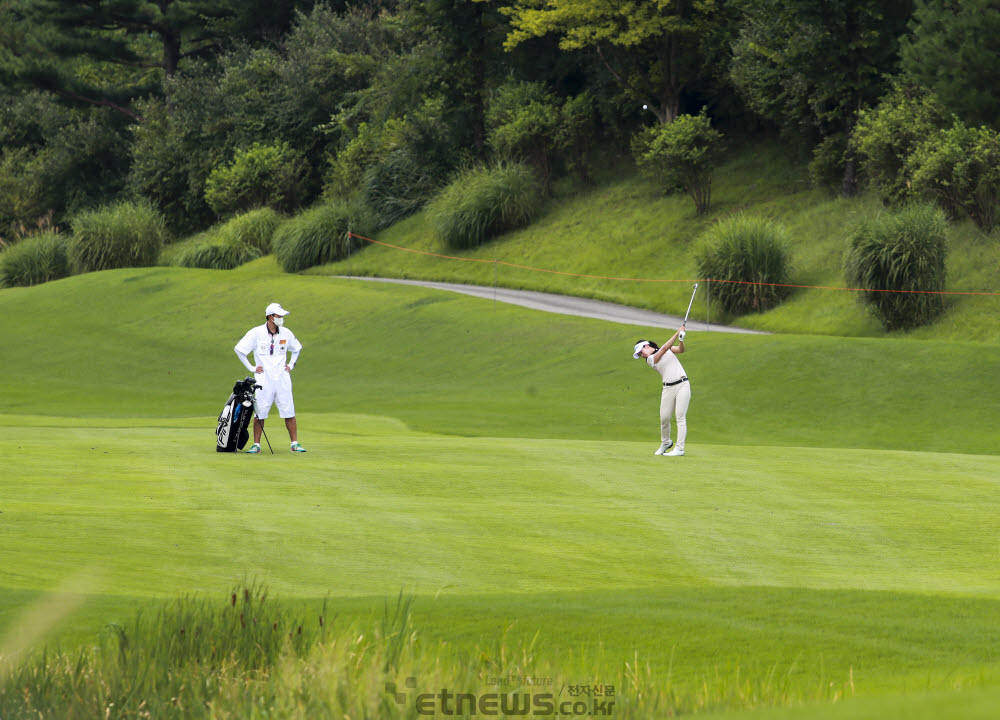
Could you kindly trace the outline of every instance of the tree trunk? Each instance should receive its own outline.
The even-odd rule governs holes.
[[[163,53],[162,64],[166,78],[170,78],[175,74],[180,58],[181,41],[180,34],[176,31],[164,28],[160,31],[162,40]]]
[[[845,157],[844,174],[842,180],[841,194],[846,198],[853,197],[857,191],[857,160],[854,151],[849,145],[845,153]]]

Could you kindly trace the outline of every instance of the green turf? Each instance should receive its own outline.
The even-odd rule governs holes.
[[[230,387],[245,372],[231,350],[246,329],[263,321],[261,301],[234,302],[234,297],[277,298],[294,311],[288,320],[306,345],[295,380],[301,412],[344,412],[395,417],[415,429],[454,435],[657,441],[656,376],[630,356],[633,343],[642,335],[665,341],[665,332],[542,313],[438,291],[310,277],[158,268],[95,274],[0,294],[0,310],[13,334],[34,337],[27,364],[16,347],[5,349],[20,378],[5,394],[8,414],[143,418],[215,416]],[[739,336],[704,332],[691,337],[683,361],[693,385],[692,432],[700,442],[996,453],[997,404],[980,401],[1000,370],[1000,348],[988,344],[789,336]],[[97,312],[108,316],[97,322],[92,298],[103,298]]]
[[[691,334],[683,361],[694,386],[687,457],[655,459],[657,387],[655,375],[629,355],[632,342],[648,330],[546,314],[423,289],[270,273],[259,263],[235,272],[158,268],[97,273],[33,288],[0,290],[0,315],[14,338],[0,353],[16,381],[5,386],[2,496],[0,500],[0,656],[28,614],[54,590],[83,592],[80,605],[37,622],[41,637],[69,648],[92,640],[108,622],[122,622],[140,608],[186,592],[222,596],[242,578],[258,578],[286,602],[328,606],[342,618],[370,618],[400,591],[415,595],[413,625],[423,637],[470,649],[508,638],[514,647],[537,638],[539,666],[621,680],[625,662],[639,657],[651,682],[693,688],[745,676],[761,683],[776,675],[816,710],[840,693],[856,699],[830,706],[831,718],[915,707],[912,693],[932,692],[926,707],[980,708],[995,700],[1000,683],[1000,578],[996,564],[1000,459],[995,434],[1000,406],[989,398],[1000,361],[997,345],[888,339]],[[300,438],[310,452],[294,457],[280,422],[268,421],[274,457],[214,453],[214,420],[241,368],[231,348],[273,298],[292,310],[288,323],[305,345],[295,377]],[[783,684],[763,705],[783,704]]]

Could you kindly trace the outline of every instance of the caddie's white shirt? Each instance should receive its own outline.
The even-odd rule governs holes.
[[[285,374],[284,367],[287,363],[287,352],[299,352],[302,348],[301,344],[290,330],[284,327],[279,327],[277,333],[272,336],[266,323],[248,331],[235,347],[236,350],[248,356],[253,352],[254,358],[254,365],[263,367],[265,377],[272,379],[279,379]],[[273,355],[271,350],[273,340]]]
[[[646,358],[647,364],[661,375],[662,381],[666,383],[672,383],[680,380],[686,375],[682,366],[676,354],[671,350],[667,350],[664,354],[660,361],[654,364],[652,355]]]

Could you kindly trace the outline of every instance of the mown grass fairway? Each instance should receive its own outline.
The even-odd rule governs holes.
[[[60,590],[84,594],[34,621],[34,641],[72,648],[93,643],[108,622],[126,623],[136,611],[191,592],[221,600],[243,579],[263,581],[282,602],[314,614],[324,601],[341,626],[367,627],[400,592],[414,596],[411,625],[426,648],[445,647],[470,668],[504,648],[531,656],[519,669],[573,683],[591,679],[624,687],[673,688],[686,700],[675,708],[738,711],[772,707],[775,717],[987,717],[1000,699],[1000,498],[999,410],[995,390],[1000,351],[995,345],[789,336],[690,335],[683,363],[694,384],[687,457],[658,459],[656,376],[629,356],[632,342],[649,331],[513,308],[452,294],[323,278],[156,268],[91,274],[34,288],[0,291],[0,314],[14,342],[4,345],[3,481],[0,504],[0,655],[25,650],[25,617]],[[294,379],[303,456],[292,456],[277,415],[266,427],[276,456],[214,453],[214,419],[242,370],[231,348],[273,298],[292,311],[288,323],[305,345]],[[440,678],[415,660],[410,671]],[[638,714],[666,714],[647,702]]]

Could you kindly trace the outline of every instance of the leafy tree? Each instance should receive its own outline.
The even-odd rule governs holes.
[[[853,129],[858,111],[875,102],[884,93],[886,74],[894,72],[898,63],[898,38],[903,32],[910,13],[911,0],[744,0],[740,32],[733,49],[731,77],[753,111],[773,121],[790,134],[820,139],[841,134],[845,142]],[[856,161],[848,145],[845,155],[842,190],[845,195],[853,195],[856,185]]]
[[[920,83],[932,91],[947,110],[971,125],[990,124],[996,127],[1000,109],[1000,2],[993,0],[918,0],[911,24],[912,33],[902,39],[902,68]]]
[[[48,93],[33,91],[21,95],[0,96],[0,235],[10,234],[22,225],[32,226],[40,216],[50,217],[58,225],[76,210],[92,205],[119,191],[123,185],[128,162],[127,133],[110,111],[96,108],[72,109],[64,106]]]
[[[179,74],[166,84],[169,100],[151,99],[137,105],[143,116],[143,122],[131,125],[132,139],[130,146],[133,158],[125,186],[132,194],[150,199],[164,215],[169,226],[176,231],[189,232],[207,227],[215,217],[204,198],[204,185],[211,171],[231,155],[235,148],[230,146],[229,134],[218,78],[209,72],[205,66],[198,66],[192,74]]]
[[[526,159],[538,174],[544,192],[548,194],[551,189],[552,155],[561,121],[559,99],[540,83],[520,82],[503,84],[492,97],[487,110],[487,128],[489,145],[500,155],[510,159]]]
[[[430,96],[441,97],[454,116],[453,127],[466,129],[467,136],[459,142],[470,145],[479,160],[485,159],[486,145],[485,112],[488,89],[495,79],[505,75],[501,42],[508,28],[505,19],[493,5],[485,2],[464,0],[402,0],[400,18],[409,42],[415,46],[428,42],[433,43],[442,65],[439,73],[426,79]]]
[[[165,83],[165,98],[140,103],[144,121],[134,127],[133,162],[128,184],[135,193],[152,198],[167,216],[171,227],[189,231],[203,228],[215,218],[205,200],[205,185],[212,170],[232,158],[237,151],[262,143],[285,142],[307,160],[303,185],[296,198],[306,205],[320,193],[327,159],[341,140],[343,128],[337,125],[323,127],[335,112],[369,85],[395,41],[391,33],[361,8],[338,15],[322,3],[307,14],[298,12],[291,33],[276,48],[254,48],[241,44],[211,61],[193,59]],[[344,126],[356,132],[346,120]]]
[[[420,208],[464,161],[485,155],[484,96],[495,72],[503,75],[500,64],[503,18],[491,8],[462,0],[403,0],[398,15],[384,14],[371,18],[363,29],[373,41],[365,58],[359,57],[359,76],[367,79],[364,87],[347,93],[341,107],[324,127],[334,146],[324,192],[336,199],[359,194],[376,210],[381,222],[392,222]]]
[[[17,29],[0,35],[7,52],[0,64],[0,78],[49,90],[68,101],[109,107],[133,119],[139,118],[131,106],[132,101],[157,89],[163,77],[173,77],[182,58],[216,49],[227,31],[226,22],[234,16],[235,0],[85,0],[74,2],[55,0],[8,0],[8,17],[17,21]]]
[[[576,96],[565,100],[560,111],[560,120],[556,133],[556,145],[565,153],[567,166],[576,173],[580,182],[586,185],[591,183],[590,153],[592,140],[595,133],[595,104],[593,96],[589,91],[585,91]]]
[[[699,35],[709,27],[717,8],[716,0],[650,0],[646,2],[618,2],[614,0],[567,0],[543,3],[535,0],[516,0],[503,10],[510,18],[512,29],[504,45],[510,50],[529,39],[553,33],[559,36],[559,46],[564,50],[593,50],[629,98],[637,104],[647,103],[661,123],[671,122],[680,112],[682,93],[697,73],[700,65],[697,51]]]
[[[635,150],[637,163],[641,169],[653,172],[663,179],[667,187],[680,186],[691,196],[695,203],[697,215],[705,214],[710,203],[713,170],[720,160],[723,150],[722,134],[711,127],[711,122],[704,111],[697,116],[681,115],[670,124],[658,126],[645,136],[644,140]]]

